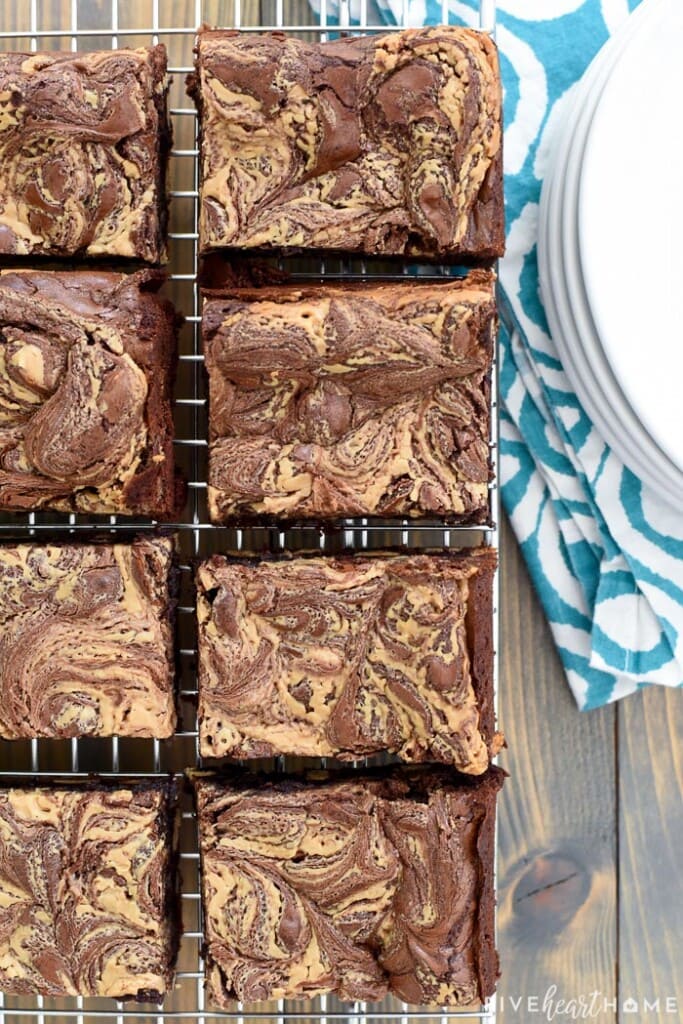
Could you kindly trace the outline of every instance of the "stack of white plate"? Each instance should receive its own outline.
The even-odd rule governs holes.
[[[593,424],[620,459],[664,500],[683,512],[683,151],[683,0],[645,0],[600,52],[577,87],[574,104],[560,132],[541,198],[538,252],[541,290],[551,332],[570,382]]]

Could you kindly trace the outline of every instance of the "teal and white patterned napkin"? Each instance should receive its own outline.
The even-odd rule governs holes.
[[[600,438],[571,390],[549,333],[539,293],[536,246],[540,191],[555,133],[571,102],[573,88],[599,49],[636,6],[639,0],[497,0],[497,35],[505,93],[504,153],[507,218],[507,253],[499,268],[504,322],[501,332],[501,495],[548,619],[575,698],[582,709],[593,708],[626,695],[647,684],[683,685],[683,519],[670,510],[621,464]],[[479,0],[448,0],[447,7],[434,0],[368,0],[368,21],[413,25],[442,23],[446,9],[450,23],[479,26]],[[352,0],[352,22],[358,19],[358,0]],[[328,14],[336,12],[328,0]]]

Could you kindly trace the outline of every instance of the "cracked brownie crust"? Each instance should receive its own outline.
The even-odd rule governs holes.
[[[222,247],[258,249],[316,249],[446,259],[492,259],[504,253],[501,132],[501,93],[496,48],[488,34],[446,25],[314,44],[277,34],[255,36],[231,31],[203,29],[198,36],[196,73],[188,82],[201,114],[201,174],[200,244],[203,252]]]

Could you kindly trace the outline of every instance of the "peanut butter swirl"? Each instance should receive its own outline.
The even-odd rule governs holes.
[[[169,517],[176,505],[171,402],[175,360],[175,323],[173,309],[154,294],[164,279],[156,272],[144,271],[131,275],[100,272],[0,271],[0,508],[14,511],[43,508],[90,513],[118,513]]]
[[[85,53],[7,53],[0,55],[0,253],[16,255],[95,256],[133,257],[157,264],[165,255],[165,163],[170,131],[166,113],[166,54],[164,46]]]
[[[229,31],[201,30],[198,40],[196,70],[188,85],[201,113],[201,192],[200,237],[203,252],[220,247],[340,249],[367,253],[491,257],[502,254],[504,244],[501,157],[501,96],[496,48],[488,35],[467,29],[443,26],[313,44],[278,34],[252,36]]]
[[[114,735],[165,738],[173,734],[175,725],[173,636],[169,588],[173,546],[171,539],[142,538],[131,544],[24,544],[0,547],[0,734],[4,739]]]
[[[488,768],[490,743],[488,709],[491,700],[490,619],[480,607],[475,631],[468,615],[470,600],[490,599],[494,552],[485,548],[460,557],[311,558],[246,565],[215,556],[202,564],[198,572],[199,686],[200,749],[203,756],[249,758],[287,754],[352,760],[389,750],[407,761],[439,761],[469,774],[481,774]]]
[[[5,994],[57,996],[101,996],[159,1001],[171,986],[177,937],[174,917],[169,794],[167,785],[119,789],[12,789],[0,791],[0,988]]]
[[[489,380],[495,325],[493,277],[482,270],[444,285],[400,284],[298,290],[293,288],[206,294],[203,324],[205,357],[210,381],[209,509],[214,523],[242,515],[270,514],[285,518],[359,516],[436,516],[459,521],[484,521],[488,513],[489,451]]]
[[[257,786],[245,779],[229,783],[199,778],[196,782],[200,836],[207,961],[207,992],[211,1003],[228,1009],[232,1000],[254,1001],[332,993],[344,1000],[380,1000],[390,992],[409,1003],[469,1005],[491,994],[498,967],[493,942],[493,826],[496,796],[503,774],[494,769],[477,782],[455,782],[452,776],[433,771],[416,775],[397,769],[387,775],[304,782],[280,779]]]

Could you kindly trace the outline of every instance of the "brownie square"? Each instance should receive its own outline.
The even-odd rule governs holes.
[[[170,538],[141,537],[132,543],[27,543],[0,546],[0,735],[3,739],[90,736],[170,737],[175,730],[173,621],[175,580],[174,543]]]
[[[344,1000],[382,1000],[389,992],[411,1004],[470,1005],[488,997],[494,989],[499,966],[494,945],[494,825],[496,798],[504,774],[494,767],[477,780],[437,770],[394,769],[373,774],[312,773],[309,779],[275,777],[265,782],[246,775],[229,781],[199,777],[195,780],[201,849],[207,998],[212,1005],[229,1010],[232,1000],[254,1001],[333,994]]]
[[[158,264],[166,256],[166,159],[170,144],[170,128],[166,109],[167,83],[165,46],[82,53],[0,53],[0,254],[16,256],[100,257],[130,257]]]
[[[233,31],[201,29],[198,37],[195,74],[188,82],[200,114],[200,245],[203,253],[217,248],[294,250],[317,249],[446,260],[491,260],[504,252],[504,228],[500,76],[495,45],[488,34],[460,27],[439,26],[348,38],[317,44],[277,34],[248,35]]]
[[[12,511],[44,509],[72,512],[136,515],[164,519],[173,515],[181,498],[174,469],[172,399],[176,365],[176,318],[172,305],[155,294],[165,278],[156,271],[141,271],[132,275],[106,272],[7,270],[0,273],[0,416],[2,420],[2,443],[0,453],[0,509]]]
[[[0,789],[0,988],[6,995],[93,996],[159,1002],[172,986],[179,933],[175,871],[174,831],[175,797],[173,783],[159,782],[111,788],[100,785]]]
[[[471,774],[483,774],[502,740],[494,731],[493,699],[492,580],[496,559],[492,549],[475,549],[446,555],[309,557],[242,563],[215,554],[198,569],[199,717],[200,753],[206,757],[259,758],[284,754],[354,760],[389,751],[408,761],[439,761]]]
[[[489,514],[490,374],[496,323],[493,275],[477,270],[466,277],[443,283],[364,284],[346,287],[283,287],[206,293],[202,330],[210,390],[208,502],[211,520],[218,523],[262,514],[293,520],[369,516],[434,517],[455,522],[485,522]]]

